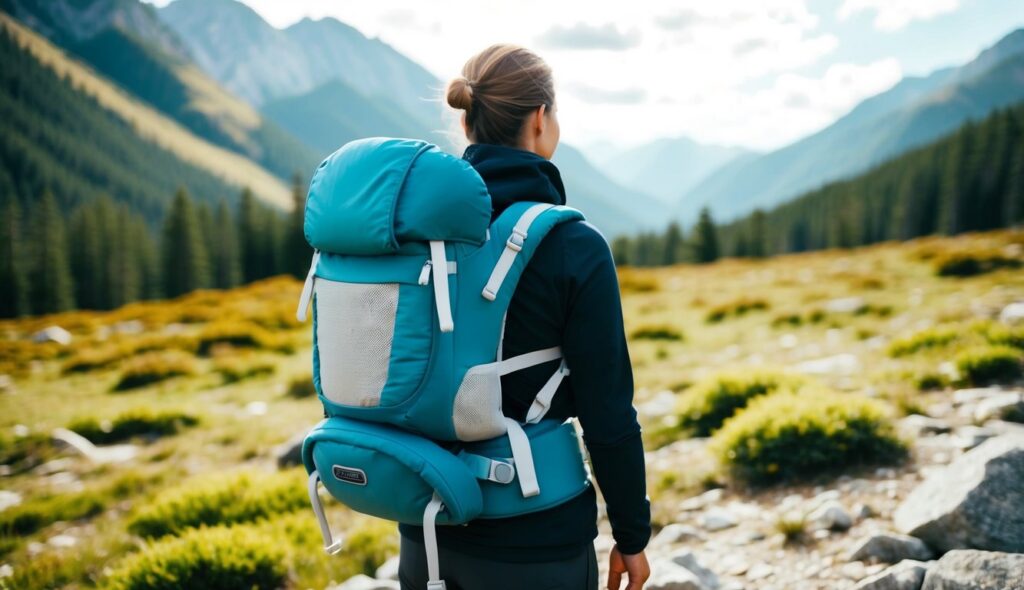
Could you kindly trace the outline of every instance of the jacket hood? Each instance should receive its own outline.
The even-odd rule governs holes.
[[[511,204],[521,201],[536,201],[562,205],[566,205],[566,194],[559,170],[552,162],[532,152],[512,147],[487,144],[472,144],[464,150],[463,159],[473,166],[484,181],[491,196],[493,208],[492,218],[497,216]]]

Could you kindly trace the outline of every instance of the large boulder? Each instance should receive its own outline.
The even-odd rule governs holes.
[[[853,590],[920,590],[928,568],[927,564],[912,560],[905,560],[877,574],[860,581]]]
[[[1024,553],[1024,470],[1024,435],[1008,434],[991,439],[963,455],[945,468],[933,474],[913,491],[896,510],[894,518],[896,527],[901,531],[919,538],[942,552],[958,549],[978,549]]]
[[[948,553],[928,569],[921,590],[1024,590],[1024,555],[1007,553],[970,550],[956,550]]]

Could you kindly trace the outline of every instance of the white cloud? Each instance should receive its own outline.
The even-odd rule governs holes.
[[[862,12],[875,12],[875,17],[873,23],[876,28],[883,31],[896,31],[902,29],[914,20],[927,20],[943,14],[955,11],[959,6],[959,0],[845,0],[838,11],[839,19],[844,20],[855,14]]]

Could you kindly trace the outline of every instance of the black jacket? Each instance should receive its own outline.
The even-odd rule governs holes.
[[[542,241],[520,279],[509,308],[503,349],[505,358],[560,344],[571,372],[560,387],[545,418],[579,418],[592,469],[605,500],[616,543],[624,554],[643,551],[650,537],[650,506],[646,494],[644,455],[636,413],[632,406],[633,388],[632,370],[626,343],[616,271],[609,247],[601,234],[587,222],[572,222],[559,225]],[[437,527],[438,544],[461,552],[502,561],[533,562],[565,559],[576,555],[597,536],[596,492],[592,489],[557,507],[506,519],[478,519],[464,526]],[[470,144],[463,156],[483,178],[491,195],[495,218],[510,204],[523,200],[566,204],[565,191],[556,165],[529,151],[494,145]],[[522,421],[535,395],[557,367],[557,361],[502,376],[503,408],[506,415]],[[422,527],[400,524],[402,535],[422,543]]]

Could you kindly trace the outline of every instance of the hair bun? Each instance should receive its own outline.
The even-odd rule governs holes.
[[[447,94],[447,101],[450,106],[456,109],[464,110],[468,112],[472,107],[473,92],[471,82],[462,75],[450,81],[448,85]]]

